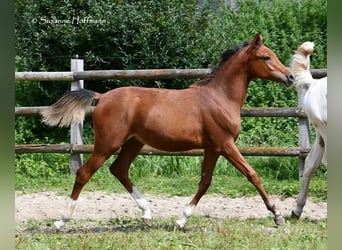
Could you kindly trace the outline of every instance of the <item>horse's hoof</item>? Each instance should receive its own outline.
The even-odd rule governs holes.
[[[184,225],[183,225],[178,221],[176,221],[174,227],[174,233],[176,231],[180,231],[185,232],[185,230]]]
[[[61,229],[65,224],[62,220],[58,221],[55,221],[52,226],[52,229],[56,231],[60,231]]]
[[[146,218],[142,218],[143,222],[150,227],[152,227],[153,220],[151,219]]]
[[[276,224],[276,225],[281,226],[285,225],[285,220],[283,216],[281,215],[276,215],[274,220]]]
[[[298,219],[300,218],[301,214],[298,214],[293,210],[291,214],[291,218]]]

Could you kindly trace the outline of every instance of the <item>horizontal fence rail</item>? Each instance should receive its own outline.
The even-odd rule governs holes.
[[[89,80],[104,80],[108,79],[129,80],[135,80],[139,79],[144,80],[171,79],[184,79],[203,78],[207,76],[211,73],[211,69],[149,69],[145,70],[94,70],[90,71],[68,72],[15,72],[15,80],[19,80],[21,81],[25,80],[34,81],[66,81]],[[327,69],[311,69],[310,71],[314,78],[319,78],[323,77],[327,75]]]
[[[15,154],[32,153],[67,153],[71,154],[78,153],[91,153],[94,147],[93,145],[64,144],[27,144],[23,145],[16,145],[15,150]],[[299,147],[290,147],[292,148],[284,147],[240,147],[239,149],[242,154],[246,156],[294,156],[305,157],[308,153],[310,149],[303,149]],[[201,149],[197,149],[186,151],[179,151],[172,152],[159,150],[146,145],[142,149],[139,154],[142,155],[160,155],[171,156],[175,155],[180,156],[202,156],[204,151]],[[117,155],[120,151],[115,152]]]
[[[298,117],[305,118],[306,116],[304,112],[301,108],[276,108],[272,107],[258,108],[254,107],[252,108],[242,108],[241,112],[241,116],[244,117]],[[47,108],[47,106],[37,106],[35,107],[16,107],[15,110],[15,116],[25,116],[40,115],[40,112]]]

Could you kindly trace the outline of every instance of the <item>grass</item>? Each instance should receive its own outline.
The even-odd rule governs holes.
[[[245,221],[234,219],[217,220],[212,218],[194,216],[189,219],[185,232],[174,231],[173,225],[175,218],[154,220],[154,225],[150,228],[144,225],[139,218],[114,218],[108,221],[98,221],[88,220],[81,224],[74,221],[69,222],[61,232],[51,232],[51,221],[40,221],[30,220],[24,227],[17,225],[17,234],[15,240],[16,249],[123,249],[236,249],[240,250],[249,249],[327,249],[327,220],[312,221],[305,219],[295,221],[288,218],[286,227],[276,227],[273,221],[268,218],[264,219],[250,219]],[[131,178],[142,193],[166,195],[192,195],[196,192],[200,176],[200,169],[201,157],[177,157],[139,156],[134,162],[130,172]],[[67,155],[45,154],[31,154],[17,157],[16,162],[16,184],[15,189],[28,193],[46,191],[53,191],[69,196],[75,178],[69,174],[69,159]],[[296,196],[301,188],[298,179],[298,159],[286,157],[250,157],[246,158],[258,173],[268,194],[275,194],[285,196]],[[255,188],[234,168],[224,160],[220,158],[215,171],[212,184],[207,193],[212,194],[220,194],[232,197],[248,196],[257,195]],[[107,171],[112,159],[104,164],[93,176],[84,189],[90,191],[126,192],[119,182]],[[320,169],[314,176],[310,186],[309,196],[316,201],[327,201],[327,176],[325,171]]]
[[[296,221],[290,221],[286,226],[280,227],[275,227],[272,221],[268,219],[250,219],[245,221],[234,219],[220,220],[209,218],[195,216],[191,218],[191,223],[186,227],[185,232],[179,231],[174,231],[173,224],[175,219],[159,220],[155,221],[153,226],[150,228],[144,225],[137,218],[124,219],[119,222],[115,220],[106,223],[93,221],[88,221],[88,226],[82,228],[78,227],[73,227],[72,222],[68,228],[61,232],[54,232],[49,229],[45,222],[32,222],[31,228],[17,235],[15,241],[16,249],[34,250],[39,249],[130,249],[234,249],[242,250],[246,249],[284,249],[289,250],[306,249],[310,249],[320,250],[327,249],[327,220],[315,221],[304,220]]]

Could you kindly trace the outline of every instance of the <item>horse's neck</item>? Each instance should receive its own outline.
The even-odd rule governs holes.
[[[310,72],[306,71],[302,70],[304,71],[298,72],[293,72],[295,76],[296,82],[295,80],[295,85],[298,87],[303,85],[308,87],[312,84],[313,80],[312,76]]]
[[[240,109],[241,108],[245,100],[249,83],[248,75],[244,73],[243,69],[235,69],[234,66],[230,67],[229,66],[224,69],[220,70],[209,84],[209,85],[219,96],[223,96],[227,101],[232,101],[239,105]]]

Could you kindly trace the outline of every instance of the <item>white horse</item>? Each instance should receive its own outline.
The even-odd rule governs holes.
[[[304,172],[303,174],[301,190],[298,196],[296,208],[292,212],[292,217],[299,218],[303,212],[303,208],[306,202],[309,184],[312,175],[321,163],[327,168],[327,90],[327,77],[319,79],[313,79],[313,78],[310,72],[310,56],[314,50],[314,42],[305,42],[300,46],[299,46],[292,58],[290,66],[291,69],[295,78],[295,82],[294,85],[298,88],[303,85],[308,88],[304,98],[303,109],[307,116],[311,124],[315,127],[316,133],[316,137],[315,142],[310,151],[305,161]]]

